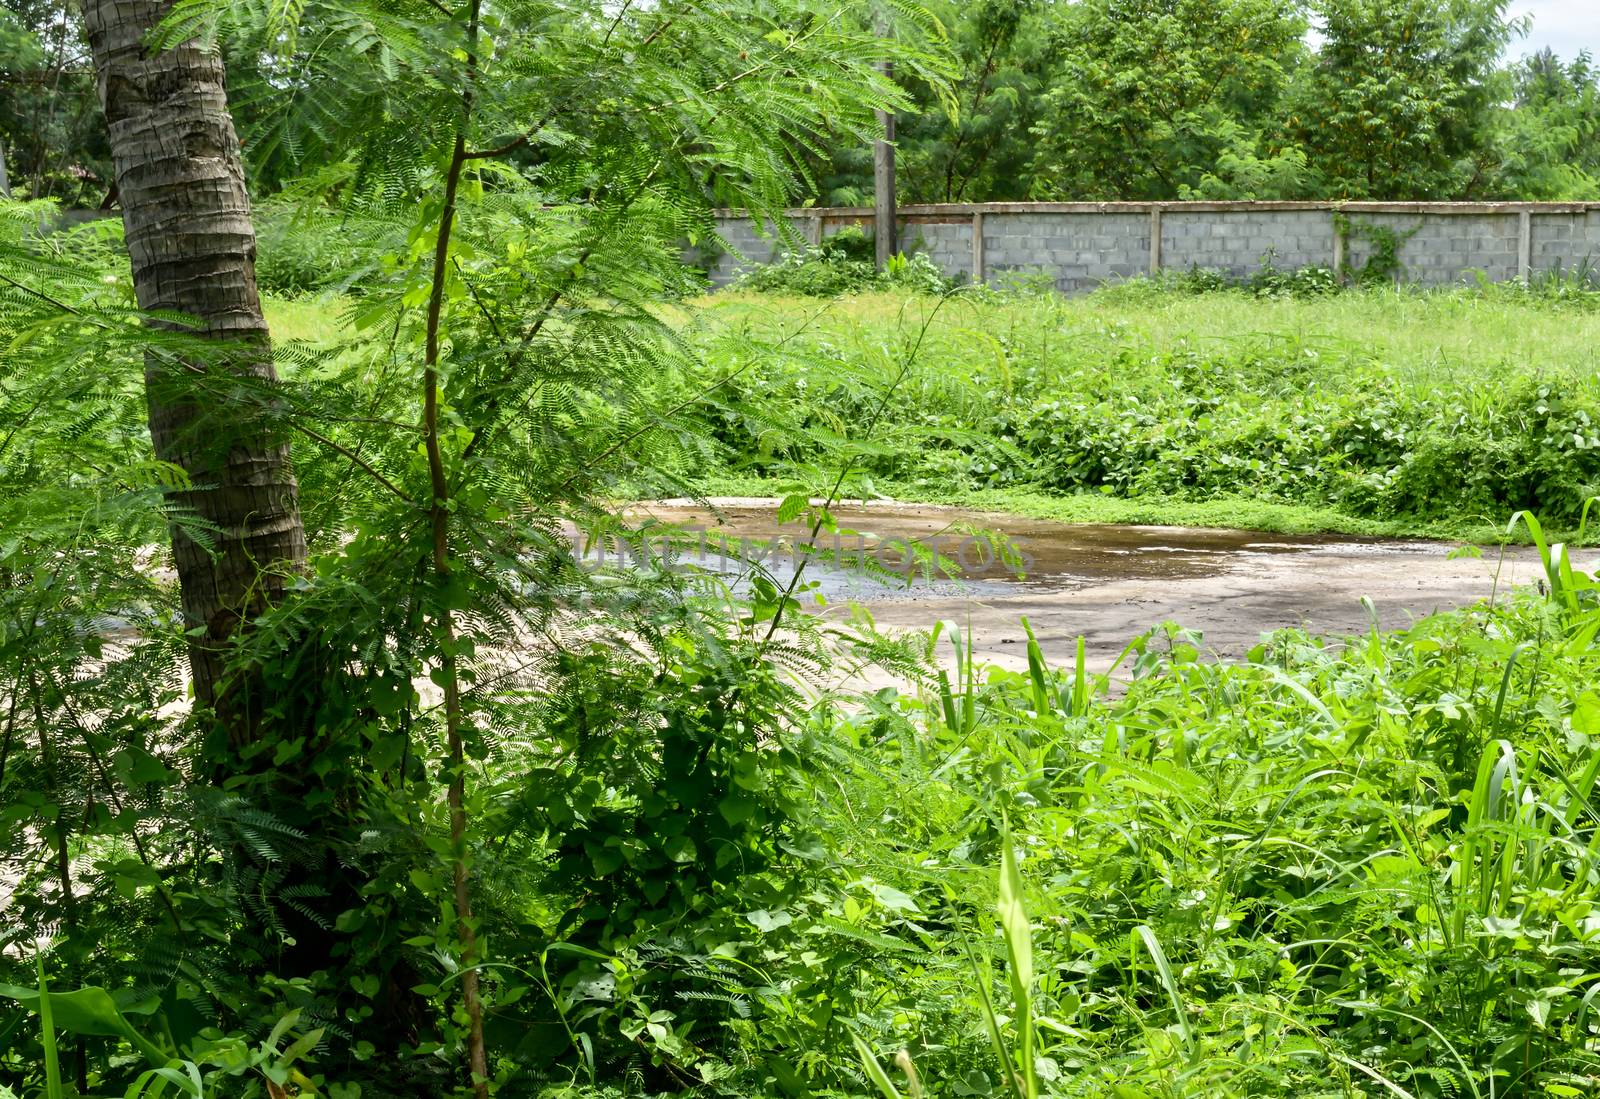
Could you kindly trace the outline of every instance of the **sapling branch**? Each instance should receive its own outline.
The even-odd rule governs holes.
[[[467,160],[465,140],[473,106],[480,0],[470,0],[467,22],[467,75],[438,224],[425,328],[423,435],[432,493],[429,509],[434,579],[440,600],[436,620],[440,680],[444,696],[449,778],[448,799],[452,848],[453,897],[461,949],[463,1003],[468,1019],[468,1057],[472,1091],[477,1099],[488,1099],[488,1072],[478,967],[479,951],[470,897],[465,782],[464,720],[461,703],[454,616],[444,597],[452,572],[449,549],[450,489],[443,456],[439,426],[440,337],[451,237],[456,215],[459,184]]]
[[[658,427],[664,422],[724,387],[755,365],[759,360],[752,358],[742,366],[726,374],[652,418],[650,422],[614,442],[595,457],[586,461],[582,470],[574,473],[561,485],[560,493],[564,494],[580,476],[590,473],[624,448]],[[806,318],[804,322],[775,345],[776,350],[803,333],[821,316],[831,308],[831,304],[824,306]]]
[[[870,441],[888,405],[914,364],[933,321],[953,295],[947,292],[939,298],[923,320],[915,340],[904,356],[895,376],[884,389],[868,421],[862,437],[863,441]],[[767,631],[757,649],[762,653],[771,643],[781,623],[785,609],[789,604],[803,577],[809,558],[802,555],[796,566],[775,610]],[[811,524],[807,544],[814,544],[824,522],[825,513],[833,506],[854,464],[854,455],[846,459]]]

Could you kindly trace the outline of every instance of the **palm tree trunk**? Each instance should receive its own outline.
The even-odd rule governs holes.
[[[216,709],[235,745],[253,739],[262,701],[245,673],[224,677],[228,641],[264,608],[280,601],[289,582],[305,565],[307,549],[289,451],[274,410],[275,370],[254,274],[255,242],[238,141],[227,105],[222,60],[193,42],[155,52],[144,41],[170,8],[172,0],[84,0],[83,11],[108,127],[136,293],[142,310],[177,312],[193,319],[192,329],[216,342],[214,352],[149,356],[146,365],[148,419],[156,456],[185,470],[191,483],[170,496],[172,504],[193,514],[210,533],[206,546],[175,525],[172,538],[186,621],[191,632],[190,656],[197,700]]]

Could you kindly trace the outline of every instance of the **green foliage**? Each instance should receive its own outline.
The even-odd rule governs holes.
[[[179,1059],[138,1032],[104,989],[85,988],[63,993],[50,990],[39,958],[40,984],[33,990],[0,985],[0,998],[13,999],[32,1009],[39,1018],[41,1054],[45,1065],[45,1099],[61,1099],[66,1095],[61,1078],[62,1049],[56,1029],[71,1035],[122,1038],[151,1065],[129,1082],[122,1099],[157,1099],[169,1093],[189,1099],[235,1094],[245,1099],[275,1099],[283,1094],[309,1099],[325,1094],[332,1099],[357,1099],[360,1090],[333,1083],[323,1092],[323,1079],[306,1075],[296,1065],[322,1041],[323,1030],[314,1030],[285,1043],[298,1021],[298,1012],[281,1018],[261,1041],[253,1043],[240,1036],[204,1035],[193,1045],[193,1059]],[[0,1084],[0,1096],[13,1096],[12,1091]]]
[[[530,0],[443,13],[431,2],[236,4],[181,0],[166,37],[215,36],[233,57],[258,180],[294,184],[263,216],[263,281],[313,320],[275,348],[283,384],[242,391],[183,326],[154,327],[136,310],[115,224],[46,235],[42,204],[0,206],[0,881],[0,1091],[161,1096],[607,1095],[899,1095],[1041,1096],[1249,1095],[1586,1093],[1595,1087],[1596,668],[1597,586],[1527,513],[1550,593],[1337,644],[1275,634],[1240,663],[1207,663],[1194,636],[1165,625],[1131,643],[1116,686],[1086,663],[1053,670],[1030,643],[1027,675],[980,667],[958,627],[921,640],[879,636],[868,618],[810,619],[804,570],[721,578],[659,553],[613,499],[692,489],[706,471],[753,468],[795,481],[782,511],[814,537],[838,529],[827,502],[892,479],[1331,502],[1363,515],[1537,508],[1554,524],[1586,519],[1600,437],[1592,377],[1484,374],[1429,385],[1352,354],[1326,377],[1316,345],[1265,340],[1254,350],[1138,347],[1123,318],[1079,316],[1056,296],[949,291],[920,257],[896,258],[884,283],[921,292],[869,299],[870,326],[852,329],[847,299],[788,318],[774,297],[694,304],[681,243],[711,237],[713,201],[777,214],[830,140],[867,140],[876,111],[909,103],[876,67],[890,56],[932,90],[946,70],[938,29],[908,6],[893,45],[807,0],[630,5]],[[186,635],[163,541],[213,535],[173,501],[183,474],[149,460],[140,377],[176,362],[193,400],[245,404],[293,439],[313,558],[282,604],[255,612],[229,657],[264,693],[262,728],[247,735],[191,705],[183,675]],[[1209,293],[1203,309],[1323,306],[1322,277],[1267,266],[1247,294]],[[1580,327],[1586,289],[1440,299]],[[811,687],[828,664],[888,666],[909,684],[840,698]],[[799,264],[853,271],[866,240],[850,235]],[[995,54],[1024,49],[1027,29],[985,9]],[[478,1032],[469,985],[482,1000],[489,1080],[461,1070]],[[970,111],[1013,76],[969,69]],[[1165,308],[1162,290],[1124,290],[1140,316]]]
[[[931,18],[939,29],[944,62],[936,70],[897,70],[897,79],[907,92],[908,106],[896,115],[897,189],[901,202],[981,201],[1025,198],[1033,150],[1027,133],[1042,106],[1039,94],[1050,72],[1049,33],[1056,6],[1048,0],[979,0],[969,3],[935,0],[920,5],[843,5],[837,15],[865,29],[921,41],[926,33],[917,24]],[[811,194],[822,205],[851,206],[870,204],[874,169],[871,143],[832,140],[806,152],[806,158],[816,184]]]
[[[1338,274],[1329,268],[1318,266],[1289,269],[1277,267],[1275,252],[1269,250],[1256,270],[1242,278],[1237,278],[1224,271],[1196,266],[1185,271],[1168,269],[1155,276],[1142,276],[1103,290],[1123,300],[1130,300],[1145,296],[1157,297],[1164,294],[1200,295],[1238,290],[1260,299],[1311,299],[1340,292],[1345,287]]]
[[[1068,8],[1055,32],[1055,51],[1060,60],[1034,130],[1038,143],[1033,195],[1042,198],[1095,199],[1285,198],[1304,193],[1307,167],[1305,153],[1276,139],[1277,110],[1285,80],[1304,52],[1305,20],[1293,0],[1094,0]]]
[[[1466,197],[1497,192],[1492,173],[1493,114],[1502,90],[1496,66],[1515,29],[1505,21],[1505,0],[1326,0],[1315,5],[1323,40],[1315,64],[1304,66],[1286,100],[1286,130],[1316,168],[1315,188],[1321,198],[1417,199]]]
[[[818,247],[784,252],[775,262],[754,267],[741,274],[734,284],[737,289],[765,293],[820,297],[830,297],[873,290],[902,289],[917,293],[938,294],[948,291],[952,285],[930,258],[921,252],[892,256],[883,270],[876,269],[872,239],[859,228],[849,227],[827,237]]]
[[[945,86],[912,80],[908,88],[918,109],[897,122],[896,145],[899,194],[905,202],[1001,201],[1026,198],[1034,153],[1030,130],[1048,104],[1040,97],[1051,66],[1049,31],[1054,7],[1046,0],[979,0],[957,4],[945,1],[929,8],[949,32],[949,46],[960,67]],[[860,194],[870,195],[870,164],[866,164]]]
[[[977,923],[977,898],[1006,812],[1020,854],[1038,981],[1030,993],[1044,1094],[1362,1095],[1378,1079],[1412,1095],[1582,1093],[1596,1083],[1597,1029],[1585,995],[1595,972],[1591,931],[1565,914],[1587,910],[1596,889],[1594,786],[1600,763],[1592,742],[1589,578],[1574,573],[1577,611],[1534,601],[1425,621],[1404,632],[1326,645],[1290,631],[1271,636],[1240,665],[1201,662],[1198,638],[1164,627],[1129,647],[1126,694],[1107,698],[1103,678],[1081,717],[1060,706],[1072,678],[1050,668],[1024,675],[992,669],[973,688],[977,726],[954,729],[928,701],[901,699],[899,716],[881,706],[855,724],[875,724],[880,763],[863,753],[851,768],[858,781],[904,797],[903,770],[921,760],[914,803],[894,812],[894,841],[857,839],[859,858],[903,852],[900,888],[951,896],[953,928],[924,922],[924,945],[960,937]],[[974,1049],[920,1047],[916,1067],[929,1080],[997,1084],[998,1062]],[[914,1048],[933,1023],[912,988],[902,986],[893,1003],[903,1019],[877,1045]],[[957,957],[924,969],[927,985],[957,980]],[[981,984],[965,995],[980,1016],[986,991]],[[848,802],[861,812],[862,788],[849,787]]]
[[[258,285],[263,292],[288,297],[326,291],[359,294],[388,276],[386,256],[404,227],[394,215],[372,210],[333,211],[295,201],[290,194],[257,206],[253,218],[258,240],[256,271]]]
[[[1591,199],[1596,197],[1595,71],[1587,55],[1565,63],[1549,53],[1506,61],[1528,23],[1498,0],[1228,0],[1091,0],[1083,3],[989,2],[935,7],[959,65],[948,100],[910,81],[916,109],[897,121],[902,195],[912,201],[1000,201],[1028,197],[1058,199]],[[817,199],[824,204],[860,205],[871,196],[870,147],[833,143],[818,167]]]
[[[653,959],[656,967],[698,972],[705,993],[674,1008],[624,1006],[651,961],[624,952],[562,986],[589,1021],[632,1010],[653,1049],[697,1049],[703,1078],[730,1094],[920,1094],[924,1078],[935,1094],[1315,1096],[1358,1093],[1378,1079],[1415,1096],[1504,1093],[1582,1094],[1600,1082],[1600,1031],[1587,994],[1597,973],[1590,913],[1599,884],[1596,811],[1595,584],[1556,547],[1542,544],[1553,586],[1550,600],[1521,599],[1331,644],[1289,630],[1268,637],[1240,663],[1202,661],[1200,639],[1169,624],[1135,640],[1123,655],[1117,692],[1107,677],[1034,663],[1026,674],[960,665],[959,682],[904,695],[890,690],[814,710],[801,740],[807,765],[784,772],[802,833],[803,878],[775,894],[759,871],[743,879],[751,907],[696,950]],[[685,1008],[721,997],[741,1006],[729,1014],[684,1027]]]

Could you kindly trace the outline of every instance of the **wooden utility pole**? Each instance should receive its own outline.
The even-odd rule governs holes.
[[[879,109],[876,115],[885,135],[874,144],[874,232],[876,248],[876,265],[881,270],[886,266],[889,259],[899,251],[897,236],[897,212],[895,157],[895,117],[893,113]],[[877,33],[886,39],[891,34],[887,13],[880,9],[877,19]],[[893,77],[893,63],[885,60],[877,63],[879,70],[887,77]]]

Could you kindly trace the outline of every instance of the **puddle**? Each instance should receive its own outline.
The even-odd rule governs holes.
[[[836,614],[843,599],[863,603],[883,629],[919,631],[944,618],[963,623],[982,659],[1020,668],[1024,637],[1019,620],[1027,615],[1049,661],[1070,661],[1081,637],[1095,666],[1108,667],[1130,639],[1163,622],[1178,622],[1202,635],[1207,652],[1240,657],[1270,631],[1294,626],[1322,636],[1358,635],[1371,628],[1400,629],[1435,611],[1463,607],[1539,577],[1538,561],[1527,548],[1514,549],[1497,571],[1496,555],[1452,557],[1453,544],[1421,541],[1377,541],[1338,536],[1292,536],[1266,532],[1142,526],[1086,526],[1034,520],[975,510],[877,503],[834,508],[840,527],[861,534],[845,536],[843,550],[880,554],[884,565],[904,561],[904,543],[914,542],[958,559],[957,579],[897,578],[893,587],[871,579],[858,567],[810,564],[805,576],[827,600],[812,613]],[[712,500],[713,510],[681,500],[641,505],[630,511],[636,522],[654,518],[714,544],[725,536],[732,546],[725,560],[688,555],[688,560],[739,578],[740,541],[804,540],[801,526],[776,522],[776,500]],[[974,529],[1002,533],[1022,558],[1027,574],[1019,578],[978,552]],[[779,545],[763,561],[782,585],[792,574],[793,553]]]
[[[1330,551],[1383,553],[1385,546],[1337,536],[1299,537],[1248,531],[1142,526],[1073,525],[964,509],[886,505],[836,507],[832,513],[841,530],[816,537],[820,557],[806,554],[809,530],[800,520],[779,524],[775,505],[727,505],[711,509],[673,503],[642,505],[633,513],[636,520],[654,519],[679,529],[679,560],[736,576],[753,560],[783,582],[790,578],[795,560],[812,556],[805,573],[825,596],[883,600],[1064,591],[1114,580],[1187,580],[1222,575],[1243,560]],[[935,553],[943,563],[943,573],[926,571]]]

